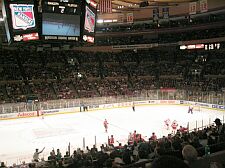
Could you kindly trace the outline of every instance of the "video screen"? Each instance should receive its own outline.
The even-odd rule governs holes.
[[[80,16],[78,15],[70,15],[51,13],[43,13],[42,16],[42,33],[43,35],[52,36],[50,35],[57,36],[80,36]]]

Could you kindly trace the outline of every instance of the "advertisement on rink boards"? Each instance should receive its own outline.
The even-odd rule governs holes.
[[[5,114],[1,114],[0,116],[0,120],[3,120],[11,118],[17,118],[17,113],[7,113]]]
[[[94,110],[99,109],[106,109],[113,108],[128,107],[135,105],[137,106],[142,105],[158,104],[165,105],[170,105],[168,104],[173,105],[180,104],[180,101],[178,100],[148,100],[144,101],[140,101],[128,102],[124,102],[111,104],[107,104],[99,105],[99,107]]]
[[[167,104],[176,105],[177,104],[181,104],[180,101],[181,100],[150,100],[149,99],[148,104],[165,104],[163,105]]]
[[[17,113],[13,113],[1,114],[0,116],[0,120],[7,119],[23,118],[30,117],[35,117],[39,115],[41,116],[42,114],[51,115],[55,114],[72,113],[79,112],[79,107],[75,107],[73,108],[68,108],[58,109],[42,110],[38,111],[40,112],[35,111],[21,112]]]
[[[21,118],[26,117],[32,117],[37,116],[37,111],[32,111],[30,112],[19,112],[17,115],[17,117]]]
[[[44,114],[49,114],[64,113],[70,113],[79,112],[80,110],[80,108],[78,107],[75,107],[71,108],[67,108],[57,109],[43,110]]]
[[[225,110],[225,106],[221,105],[212,104],[212,108],[223,110]]]
[[[204,103],[199,102],[187,101],[180,101],[182,105],[183,104],[187,104],[195,106],[205,107],[208,108],[212,108],[212,104]]]
[[[178,105],[178,104],[198,106],[205,108],[209,108],[221,110],[225,110],[225,106],[224,105],[210,104],[197,102],[182,100],[147,100],[145,101],[136,101],[116,103],[112,104],[92,105],[88,106],[88,108],[90,111],[95,110],[108,109],[113,108],[130,107],[134,105],[136,106],[149,105]],[[27,111],[29,112],[10,113],[0,114],[0,120],[11,119],[19,118],[34,117],[38,116],[38,115],[37,111]],[[80,107],[76,107],[72,108],[55,109],[45,110],[40,110],[42,111],[38,114],[41,115],[43,112],[43,114],[50,115],[56,114],[71,113],[80,112]]]
[[[225,110],[225,106],[223,105],[212,104],[197,102],[189,101],[185,101],[181,100],[180,103],[181,104],[187,104],[197,106],[204,107],[202,108],[206,107],[204,108],[210,108],[222,110]]]
[[[159,104],[180,104],[180,101],[174,100],[159,100]]]

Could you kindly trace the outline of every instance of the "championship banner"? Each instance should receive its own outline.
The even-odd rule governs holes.
[[[169,7],[166,7],[162,8],[162,13],[163,19],[169,19]]]
[[[34,9],[34,5],[30,4],[10,4],[11,13],[12,17],[13,29],[17,30],[18,29],[27,30],[25,29],[33,28],[37,25],[35,24]]]
[[[203,13],[208,11],[208,5],[207,0],[200,0],[200,12]]]
[[[158,21],[159,19],[159,8],[153,8],[153,21]]]
[[[133,13],[127,13],[127,23],[133,23]]]
[[[189,3],[189,14],[191,15],[196,14],[197,10],[197,3],[196,2],[193,2]]]
[[[100,13],[112,13],[112,0],[100,0],[99,3],[99,9]]]
[[[118,14],[118,20],[117,18],[118,23],[123,23],[124,21],[124,14]]]
[[[86,6],[85,22],[84,29],[85,27],[85,31],[86,29],[89,33],[91,33],[89,32],[94,33],[95,23],[95,16],[94,12],[93,12],[89,9],[90,8]]]

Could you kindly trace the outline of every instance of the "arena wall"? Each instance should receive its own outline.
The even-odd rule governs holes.
[[[131,105],[140,106],[161,105],[178,105],[187,106],[191,105],[198,106],[201,108],[211,109],[221,111],[225,111],[225,107],[224,105],[212,104],[197,102],[182,100],[149,100],[145,101],[137,101],[116,103],[110,104],[90,105],[87,106],[87,110],[85,112],[89,112],[93,111],[109,109],[118,108],[125,108],[133,106]],[[0,120],[16,119],[23,118],[34,117],[38,117],[37,111],[26,111],[28,112],[10,113],[0,114]],[[58,109],[42,110],[42,113],[44,113],[44,116],[50,115],[65,114],[69,114],[73,113],[84,112],[83,108],[83,106],[79,107],[67,108]]]

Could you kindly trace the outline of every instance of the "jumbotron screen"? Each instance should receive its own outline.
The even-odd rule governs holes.
[[[49,0],[43,2],[42,11],[42,34],[45,40],[64,40],[79,41],[80,35],[80,25],[81,5],[81,1],[79,0]]]
[[[66,36],[75,36],[79,37],[80,35],[80,16],[78,15],[67,15],[48,13],[43,13],[42,28],[42,33],[43,35],[47,35]]]
[[[7,40],[12,42],[26,41],[33,40],[38,40],[39,38],[38,28],[37,21],[37,7],[34,0],[5,0],[4,2],[4,6],[5,10],[4,10],[6,18],[5,17],[5,22],[7,22],[9,31],[10,33],[10,38],[12,38]]]

